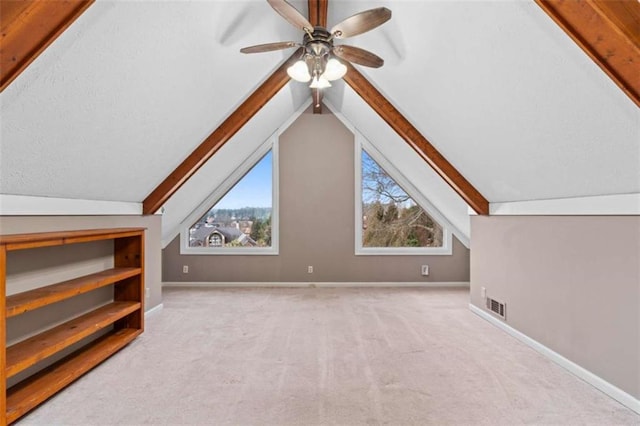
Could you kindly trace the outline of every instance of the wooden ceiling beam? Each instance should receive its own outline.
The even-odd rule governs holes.
[[[0,5],[0,93],[4,89],[92,4],[96,0],[76,0],[52,1],[24,0],[20,1],[10,0],[1,0]]]
[[[640,2],[632,0],[535,0],[538,5],[556,22],[627,95],[636,105],[640,106]]]
[[[311,25],[319,25],[318,22],[320,22],[320,18],[318,14],[320,11],[318,8],[318,0],[310,0],[306,3],[309,5],[309,22],[311,22]]]
[[[320,26],[326,28],[327,26],[328,0],[308,0],[309,17],[309,21],[312,25],[316,26]]]
[[[489,203],[475,187],[469,182],[464,177],[390,102],[351,64],[346,63],[348,69],[347,73],[343,78],[350,87],[408,144],[453,188],[476,213],[483,215],[489,215]]]
[[[272,73],[236,110],[228,116],[221,125],[217,128],[159,185],[149,194],[143,202],[143,214],[153,214],[160,209],[165,202],[203,165],[250,120],[261,108],[269,102],[290,79],[287,73],[287,68],[300,58],[301,52],[298,50]]]
[[[328,23],[327,21],[328,17],[328,0],[317,0],[320,5],[319,7],[318,18],[319,25],[320,25],[326,28]]]

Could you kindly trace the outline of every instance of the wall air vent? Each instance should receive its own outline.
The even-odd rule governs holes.
[[[487,309],[494,313],[503,319],[506,320],[506,309],[505,311],[506,306],[504,303],[497,301],[494,299],[487,297],[486,300],[486,305]]]

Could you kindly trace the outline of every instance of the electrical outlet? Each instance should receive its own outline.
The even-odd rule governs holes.
[[[481,297],[482,299],[486,299],[487,295],[486,294],[486,287],[481,287]]]
[[[183,273],[186,274],[189,272],[189,266],[187,265],[183,265]]]
[[[430,275],[429,274],[429,266],[427,265],[422,265],[421,268],[421,275],[426,276]]]
[[[145,289],[145,297],[148,298],[149,298],[150,294],[150,289],[151,288],[147,287]]]
[[[308,273],[311,274],[313,273],[313,266],[308,266]]]

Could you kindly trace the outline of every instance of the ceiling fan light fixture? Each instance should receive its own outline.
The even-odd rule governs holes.
[[[331,58],[327,63],[325,71],[322,75],[326,80],[331,81],[337,80],[341,78],[345,75],[347,71],[347,67],[335,58]]]
[[[300,59],[287,68],[287,74],[293,80],[304,83],[311,81],[309,87],[314,89],[314,96],[319,105],[321,97],[318,90],[331,87],[330,81],[339,80],[346,75],[350,63],[375,68],[379,68],[384,64],[384,60],[376,55],[364,49],[342,44],[334,46],[334,39],[342,39],[352,37],[369,31],[383,24],[391,18],[391,11],[385,7],[381,7],[364,11],[351,16],[343,20],[329,30],[326,27],[326,19],[320,19],[320,13],[315,16],[317,23],[323,22],[323,25],[314,25],[293,6],[286,0],[266,0],[275,11],[296,28],[304,32],[302,43],[291,41],[285,41],[248,46],[240,49],[240,53],[252,53],[267,52],[299,47]],[[320,12],[320,5],[324,6],[324,18],[326,18],[326,1],[315,0],[316,11]],[[309,0],[310,9],[313,2]]]
[[[293,79],[297,81],[305,83],[311,80],[311,76],[308,69],[306,62],[300,59],[287,69],[287,74]]]
[[[320,77],[315,76],[312,82],[309,87],[313,89],[321,89],[331,87],[331,83],[323,76],[325,75],[321,75]]]

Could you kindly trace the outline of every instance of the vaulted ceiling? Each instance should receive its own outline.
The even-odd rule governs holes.
[[[386,60],[382,69],[361,69],[324,92],[328,104],[368,139],[408,146],[378,115],[356,94],[363,84],[380,95],[490,203],[496,203],[640,193],[640,114],[630,85],[609,76],[572,39],[534,2],[329,1],[328,26],[364,9],[385,6],[393,11],[393,19],[381,27],[348,42],[372,51]],[[2,116],[0,172],[0,194],[142,203],[206,141],[293,52],[241,55],[238,50],[244,46],[282,40],[300,40],[301,34],[280,17],[262,0],[239,2],[124,2],[98,1],[90,6],[0,93]],[[282,89],[250,119],[242,119],[238,131],[214,157],[220,167],[204,167],[194,175],[193,182],[216,182],[240,161],[253,140],[264,141],[304,105],[311,95],[305,84],[285,81]],[[190,190],[171,192],[190,212],[213,188],[195,190],[192,184]],[[416,152],[403,149],[395,165],[414,164]],[[306,15],[308,2],[291,2]],[[417,187],[429,179],[416,172]],[[452,208],[460,215],[464,202]],[[366,83],[353,82],[360,75]]]

